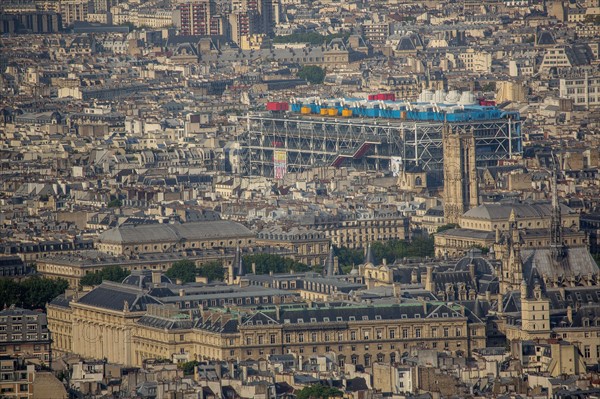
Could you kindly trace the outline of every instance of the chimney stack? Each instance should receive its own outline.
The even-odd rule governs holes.
[[[159,285],[161,282],[161,278],[162,274],[160,271],[156,270],[152,270],[151,274],[152,282],[153,285]]]

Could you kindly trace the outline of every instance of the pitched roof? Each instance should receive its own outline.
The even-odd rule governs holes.
[[[251,231],[244,226],[235,222],[223,220],[194,222],[179,224],[127,225],[114,228],[100,234],[99,241],[103,243],[128,244],[166,242],[178,242],[182,240],[195,240],[212,239],[236,237],[253,237],[254,235]]]
[[[568,248],[565,259],[560,260],[556,260],[553,256],[550,248],[525,248],[521,249],[521,258],[523,262],[523,271],[525,276],[535,276],[534,270],[542,276],[545,276],[551,279],[556,279],[600,274],[600,271],[586,246],[578,247]]]
[[[464,214],[463,217],[476,219],[491,220],[507,220],[514,209],[517,218],[548,218],[552,213],[552,208],[550,203],[534,203],[530,204],[522,203],[517,203],[513,204],[484,204],[471,209]],[[564,216],[574,212],[568,206],[561,204],[561,212]]]
[[[147,294],[141,289],[135,286],[132,286],[109,282],[104,282],[81,297],[77,302],[83,304],[106,309],[121,311],[125,308],[126,304],[129,311],[134,312],[146,311],[148,304],[162,304],[159,300]]]

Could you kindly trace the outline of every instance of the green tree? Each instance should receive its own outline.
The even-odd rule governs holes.
[[[130,272],[117,265],[109,266],[103,268],[99,271],[85,275],[80,282],[81,285],[98,285],[102,283],[102,281],[107,281],[120,282],[126,277],[130,274]]]
[[[403,258],[420,258],[434,255],[434,242],[432,238],[428,237],[429,238],[415,238],[411,241],[399,240],[393,240],[385,242],[376,242],[372,244],[372,251],[377,263],[381,263],[384,258],[390,263]]]
[[[215,260],[202,265],[197,270],[197,274],[204,277],[208,278],[209,281],[213,281],[217,280],[222,281],[224,280],[224,270],[223,265],[221,261]]]
[[[348,274],[352,271],[353,267],[353,265],[342,265],[341,267],[343,275],[344,274]]]
[[[349,37],[349,33],[341,33],[326,35],[322,35],[316,32],[308,32],[304,33],[298,33],[287,35],[279,36],[275,36],[272,43],[307,43],[313,45],[321,45],[326,44],[332,40],[336,38],[341,38],[345,41]]]
[[[296,393],[296,399],[326,399],[334,397],[343,397],[343,392],[335,388],[317,384],[310,386],[305,387]]]
[[[495,91],[496,89],[496,82],[487,82],[486,84],[482,86],[482,90],[487,92],[491,91]]]
[[[253,255],[248,255],[243,257],[243,261],[248,269],[253,263],[256,264],[256,274],[267,274],[271,272],[276,273],[284,273],[292,271],[299,272],[309,271],[310,267],[303,263],[277,255],[269,254],[257,254]]]
[[[183,362],[183,363],[178,364],[178,368],[182,369],[183,370],[185,375],[195,374],[194,373],[194,371],[195,367],[199,365],[199,362],[194,360],[194,361]]]
[[[307,81],[313,84],[319,84],[323,83],[325,76],[325,70],[318,66],[312,65],[308,65],[302,67],[297,74],[298,77]]]
[[[350,271],[353,265],[363,264],[364,259],[364,255],[362,250],[358,249],[352,249],[344,247],[337,248],[337,246],[334,250],[335,254],[338,258],[339,263],[342,267],[343,270],[346,270],[343,268],[348,267]]]
[[[195,282],[196,271],[196,267],[195,263],[186,259],[174,262],[170,269],[167,270],[165,274],[168,277],[173,280],[180,279],[183,283],[191,282]]]
[[[31,278],[26,279],[20,282],[16,282],[4,279],[0,280],[0,289],[2,306],[7,305],[13,305],[30,309],[45,308],[45,304],[64,292],[68,287],[68,282],[63,279],[49,279],[36,276]]]
[[[110,208],[116,207],[120,207],[122,206],[122,202],[120,199],[117,198],[110,200],[107,204],[107,206]]]

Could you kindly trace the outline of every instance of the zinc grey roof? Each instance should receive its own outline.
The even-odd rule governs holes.
[[[551,203],[517,204],[484,204],[471,209],[464,214],[464,217],[487,220],[508,220],[513,209],[517,218],[545,218],[551,216],[552,212]],[[560,204],[561,212],[564,216],[574,212],[566,205]]]
[[[475,238],[479,239],[492,240],[496,237],[494,232],[490,232],[474,230],[462,228],[453,229],[447,230],[436,234],[447,236],[459,237],[468,238]]]
[[[244,226],[235,222],[223,220],[217,220],[215,221],[206,221],[181,224],[136,225],[128,225],[114,228],[100,234],[99,241],[103,243],[128,244],[164,242],[178,242],[182,240],[199,240],[238,237],[253,237],[254,235],[251,231]]]

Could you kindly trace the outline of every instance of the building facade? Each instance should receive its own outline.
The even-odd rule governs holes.
[[[51,338],[48,326],[46,314],[12,306],[4,310],[0,311],[0,356],[4,355],[18,357],[31,357],[36,358],[48,365],[51,361]]]
[[[589,76],[586,72],[584,76],[573,78],[564,78],[560,79],[559,93],[560,92],[560,97],[572,99],[575,106],[596,107],[600,106],[600,76]]]
[[[99,235],[96,245],[97,249],[110,255],[132,255],[148,253],[175,252],[183,250],[194,249],[202,250],[214,248],[238,247],[246,247],[253,244],[255,235],[243,225],[235,222],[218,220],[218,221],[193,222],[182,224],[132,225],[118,227],[107,231]]]
[[[334,352],[339,366],[349,363],[370,366],[375,362],[397,362],[404,352],[416,348],[445,350],[466,353],[473,349],[485,347],[485,323],[466,315],[462,307],[443,303],[406,303],[373,306],[357,305],[281,305],[265,307],[261,310],[252,308],[183,310],[147,302],[144,310],[139,312],[126,301],[129,308],[100,311],[98,305],[72,303],[73,320],[72,329],[72,351],[82,356],[94,358],[106,358],[110,362],[139,367],[145,359],[176,358],[183,360],[253,360],[264,359],[273,354],[321,355]],[[58,325],[52,319],[51,327]]]

